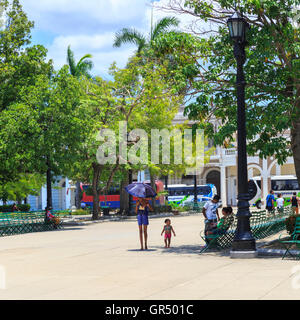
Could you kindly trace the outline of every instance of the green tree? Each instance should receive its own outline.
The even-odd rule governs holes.
[[[85,92],[81,99],[81,106],[84,111],[86,122],[85,129],[81,136],[82,147],[80,153],[80,158],[73,162],[73,170],[71,177],[76,180],[80,180],[92,184],[93,206],[93,213],[92,217],[95,221],[99,216],[99,195],[105,189],[109,188],[113,177],[118,167],[118,163],[114,164],[98,164],[96,156],[99,145],[97,141],[97,137],[101,131],[106,128],[117,131],[118,121],[120,118],[120,109],[117,105],[117,101],[113,95],[113,87],[111,82],[107,82],[97,76],[93,81],[86,79],[81,82],[81,86],[84,88]]]
[[[123,154],[119,152],[119,121],[127,121],[127,131],[140,128],[150,130],[150,126],[157,124],[159,128],[169,128],[178,106],[178,97],[174,95],[166,85],[162,73],[166,71],[162,68],[154,68],[153,63],[141,64],[141,58],[136,57],[130,60],[126,68],[120,69],[113,65],[111,71],[112,81],[106,82],[97,77],[94,82],[89,82],[89,84],[82,84],[86,89],[86,97],[82,102],[88,122],[86,129],[88,134],[83,142],[84,150],[81,154],[83,158],[76,164],[75,171],[81,174],[80,178],[84,181],[92,181],[93,197],[94,201],[93,206],[93,219],[97,219],[99,212],[99,194],[106,192],[114,180],[126,180],[126,177],[122,175],[130,170],[137,171],[145,168],[145,163],[142,164],[130,162],[122,163]],[[97,136],[101,130],[108,128],[116,134],[117,143],[116,158],[114,163],[101,164],[97,162],[96,155],[99,147],[103,144],[97,140]],[[136,141],[130,141],[126,139],[125,144],[126,151],[130,151],[134,146]],[[141,156],[141,151],[137,149],[137,156]],[[148,163],[148,159],[146,159],[146,167]]]
[[[9,1],[5,0],[0,0],[0,6],[3,10],[3,19],[1,19],[0,32],[0,118],[2,112],[7,109],[10,105],[18,103],[22,100],[22,91],[25,86],[34,86],[39,76],[44,75],[49,76],[53,70],[52,61],[46,62],[45,59],[48,51],[42,46],[38,45],[34,46],[30,46],[31,30],[34,26],[33,22],[29,21],[18,0]],[[9,157],[5,150],[9,147],[5,145],[5,141],[9,144],[14,143],[7,140],[0,141],[0,179],[2,186],[11,181],[15,181],[19,174],[23,172],[14,162],[14,157]],[[0,131],[6,130],[2,125]],[[2,135],[6,134],[4,131]]]
[[[52,206],[51,184],[55,176],[66,175],[71,171],[72,163],[76,160],[80,153],[81,142],[80,138],[85,128],[85,118],[84,111],[80,106],[81,88],[77,79],[69,74],[67,65],[50,78],[46,76],[40,76],[34,86],[23,87],[22,100],[18,103],[10,106],[0,114],[0,121],[2,130],[0,132],[1,141],[0,150],[1,158],[9,159],[8,166],[13,164],[16,171],[20,173],[24,172],[45,174],[47,179],[47,206]]]
[[[93,62],[89,59],[93,58],[91,54],[87,54],[82,57],[79,61],[80,62],[76,63],[73,52],[69,45],[67,52],[67,63],[68,63],[71,75],[72,75],[78,78],[84,76],[91,80],[92,77],[90,73],[90,72],[93,67]],[[80,181],[76,181],[75,203],[76,208],[79,209],[80,207]]]
[[[86,76],[88,78],[92,78],[90,71],[91,71],[93,67],[93,62],[89,59],[93,58],[91,54],[86,54],[76,63],[74,56],[74,54],[70,47],[71,46],[68,46],[67,55],[67,61],[70,71],[71,75],[72,75],[78,78],[82,76]]]
[[[4,204],[8,200],[16,201],[19,204],[21,204],[22,200],[29,195],[39,195],[42,186],[45,182],[45,177],[41,175],[37,174],[20,174],[15,181],[11,181],[7,183],[0,186],[0,196]]]
[[[11,104],[16,102],[20,97],[21,88],[25,86],[33,85],[39,75],[52,73],[52,61],[45,62],[45,58],[47,54],[47,50],[42,46],[38,45],[34,46],[30,46],[31,30],[34,26],[33,22],[29,21],[18,0],[9,1],[5,0],[0,0],[0,5],[4,10],[5,22],[4,26],[0,29],[0,111],[4,109]]]
[[[300,66],[300,47],[299,42],[300,32],[295,23],[298,16],[294,9],[300,4],[299,0],[267,0],[263,1],[249,0],[244,0],[239,2],[237,9],[244,14],[245,18],[251,27],[247,34],[248,45],[246,49],[247,59],[245,66],[247,117],[247,150],[250,155],[258,153],[260,157],[275,156],[279,163],[283,163],[289,155],[293,155],[297,177],[300,183],[300,122],[299,118],[300,106],[300,84],[299,80]],[[169,5],[172,10],[197,17],[199,24],[205,27],[196,31],[196,35],[171,35],[177,39],[165,54],[179,55],[181,51],[189,52],[190,56],[183,59],[179,69],[174,70],[173,78],[179,79],[178,83],[187,89],[186,93],[193,96],[192,102],[187,105],[186,112],[191,119],[197,119],[210,137],[213,137],[216,144],[221,144],[226,140],[230,142],[234,139],[237,126],[236,119],[236,90],[235,86],[236,68],[232,45],[226,25],[226,21],[235,11],[236,2],[232,0],[206,2],[194,0],[183,1],[177,0],[172,0]],[[161,41],[169,42],[173,40],[167,36],[156,41],[157,48],[166,47]],[[216,132],[210,120],[214,117],[220,121],[220,128]]]

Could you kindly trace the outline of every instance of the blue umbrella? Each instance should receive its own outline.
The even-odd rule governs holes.
[[[150,185],[142,183],[131,183],[133,184],[129,184],[125,189],[130,195],[140,198],[156,197],[157,195],[156,193]]]

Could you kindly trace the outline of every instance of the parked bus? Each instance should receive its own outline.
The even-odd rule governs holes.
[[[112,186],[109,190],[106,195],[100,195],[99,198],[100,206],[102,207],[106,206],[112,209],[119,209],[120,207],[120,191],[119,187],[113,186]],[[91,192],[91,186],[89,185],[83,185],[82,188],[83,193],[81,201],[81,203],[85,203],[87,207],[92,207],[93,205],[93,196]],[[162,181],[158,180],[155,182],[156,188],[156,192],[158,193],[163,191],[164,189],[164,185]],[[164,204],[164,196],[158,196],[156,199],[156,203],[159,204]],[[133,197],[133,203],[135,203],[137,199],[137,198]],[[146,183],[150,185],[150,181],[144,181],[144,183]]]
[[[296,176],[292,175],[281,175],[279,176],[271,176],[271,188],[274,192],[275,198],[281,193],[285,201],[285,205],[289,204],[291,198],[294,192],[299,196],[300,190]],[[252,178],[249,182],[249,193],[251,197],[250,204],[255,206],[260,209],[262,205],[262,200],[265,202],[265,199],[262,199],[261,198],[261,177],[257,176]]]
[[[182,206],[193,203],[194,201],[194,186],[192,185],[179,184],[169,185],[168,188],[168,202],[171,203],[173,202],[174,204]],[[212,184],[208,184],[204,185],[197,185],[197,199],[198,203],[201,202],[207,201],[213,198],[213,196],[218,193],[217,192],[216,187]]]

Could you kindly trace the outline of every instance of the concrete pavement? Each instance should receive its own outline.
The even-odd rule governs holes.
[[[172,248],[164,249],[163,239],[160,235],[165,218],[151,219],[149,227],[149,251],[139,251],[138,229],[136,221],[109,222],[66,228],[65,230],[21,235],[0,238],[0,287],[6,286],[0,290],[0,299],[300,299],[300,263],[292,260],[283,260],[279,257],[270,257],[247,260],[231,259],[227,254],[213,253],[199,255],[200,231],[203,227],[203,220],[199,215],[182,217],[172,217],[172,224],[177,234],[172,240]]]

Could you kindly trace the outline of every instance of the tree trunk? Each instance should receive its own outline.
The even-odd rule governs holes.
[[[300,102],[299,98],[300,92],[300,85],[296,85],[296,96],[295,107],[296,113],[292,122],[292,128],[290,132],[291,140],[291,148],[292,150],[295,169],[296,174],[299,186],[300,184],[300,110]],[[288,92],[292,92],[292,84],[290,84],[287,87]]]
[[[96,163],[93,163],[93,179],[92,183],[93,197],[93,209],[92,220],[97,220],[99,217],[99,190],[98,190],[101,168],[100,164]]]
[[[126,174],[124,178],[122,180],[120,184],[120,209],[119,214],[128,215],[129,211],[129,198],[128,194],[125,190],[125,188],[129,183],[129,181],[128,172],[124,173]]]
[[[152,187],[155,192],[156,190],[155,180],[156,176],[150,172],[150,179],[151,187]],[[155,213],[156,211],[156,202],[155,198],[153,198],[152,202],[152,206]]]
[[[300,121],[296,123],[293,123],[293,127],[291,131],[291,142],[293,155],[295,170],[299,186],[300,184]]]
[[[47,195],[47,209],[52,208],[52,178],[51,169],[49,165],[48,164],[47,174],[46,172]]]

